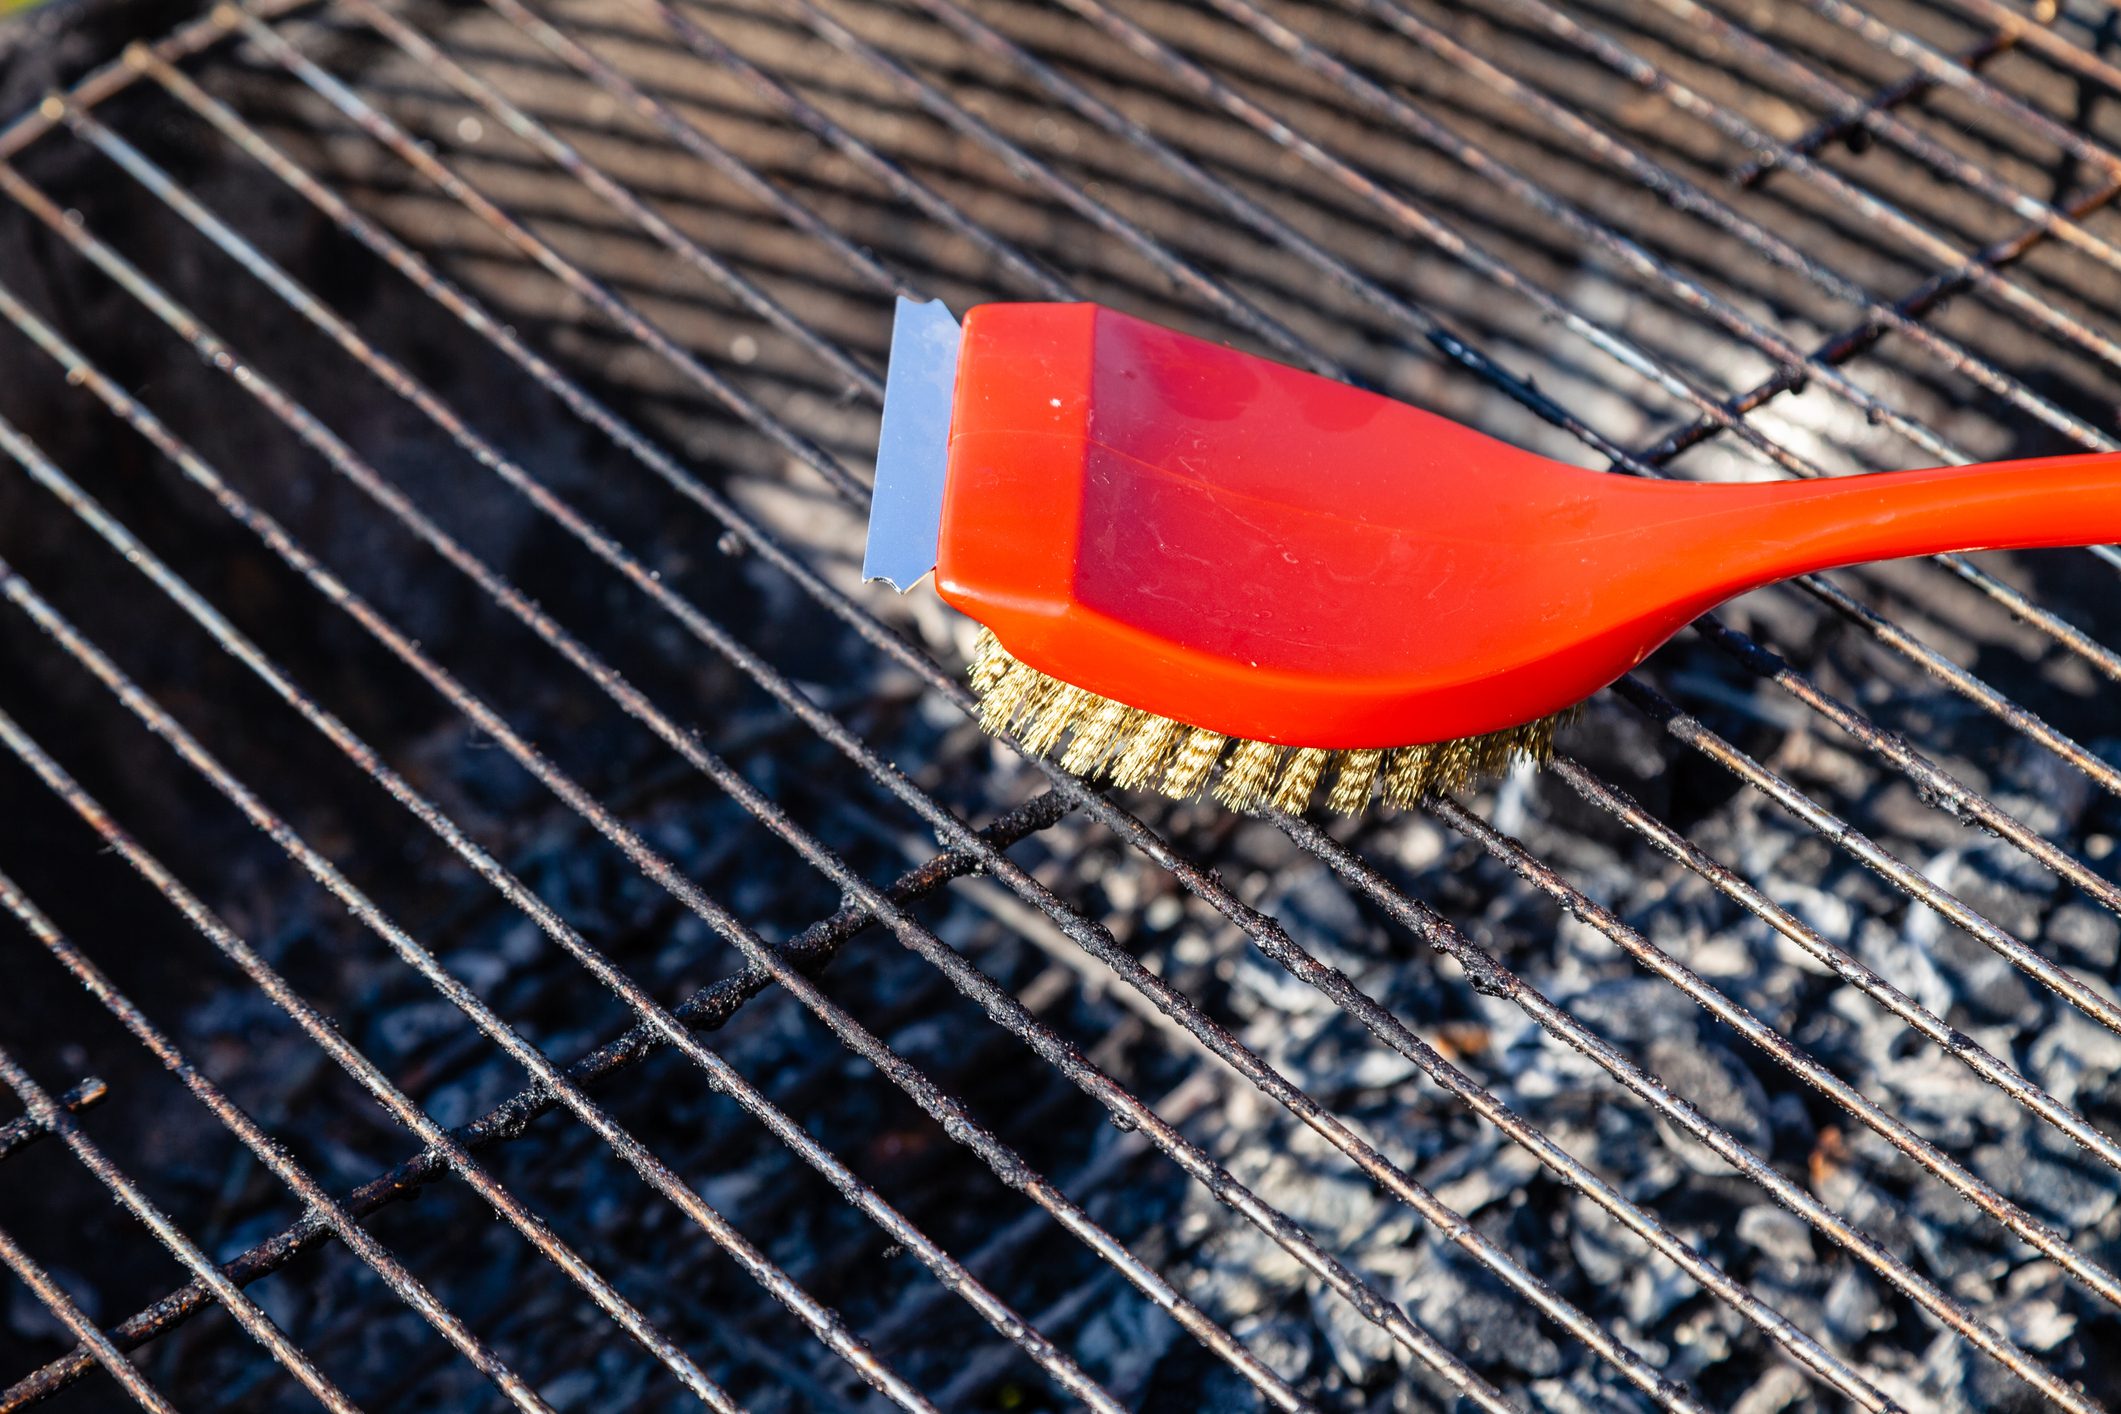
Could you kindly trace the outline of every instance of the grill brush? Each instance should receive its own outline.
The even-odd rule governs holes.
[[[1737,594],[1787,577],[1857,562],[1970,549],[2086,545],[2121,539],[2121,454],[2091,454],[1792,482],[1721,484],[1650,481],[1569,466],[1516,448],[1409,405],[1088,304],[990,304],[971,309],[962,328],[941,303],[898,302],[864,575],[906,590],[932,569],[939,596],[984,626],[970,672],[985,727],[1059,759],[1067,770],[1186,798],[1208,787],[1229,808],[1304,810],[1330,771],[1330,808],[1358,812],[1378,789],[1400,806],[1547,754],[1572,706],[1627,672],[1688,622]]]

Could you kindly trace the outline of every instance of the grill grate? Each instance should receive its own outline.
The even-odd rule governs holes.
[[[101,1333],[17,1238],[0,1233],[0,1256],[81,1345],[20,1377],[0,1406],[22,1408],[103,1367],[143,1407],[163,1408],[150,1367],[122,1354],[224,1309],[328,1408],[356,1406],[246,1288],[339,1241],[511,1403],[545,1409],[544,1386],[505,1361],[373,1221],[444,1177],[458,1177],[699,1403],[743,1406],[698,1347],[524,1197],[502,1142],[563,1107],[879,1396],[907,1409],[961,1406],[1026,1358],[1061,1397],[1100,1409],[1131,1399],[1053,1333],[1128,1284],[1275,1408],[1330,1402],[1100,1212],[1097,1194],[1153,1151],[1426,1371],[1423,1389],[1498,1411],[1528,1397],[1416,1314],[1186,1123],[1231,1073],[1602,1363],[1607,1395],[1676,1410],[1727,1402],[1668,1374],[1673,1355],[1615,1330],[1524,1236],[1476,1221],[1444,1182],[1424,1182],[1401,1137],[1352,1121],[1080,899],[1084,879],[1036,868],[1009,851],[1076,821],[1125,846],[1131,872],[1160,872],[1429,1088],[1454,1101],[1754,1331],[1827,1392],[1871,1410],[1925,1397],[1900,1373],[1793,1316],[1699,1240],[1698,1220],[1658,1208],[1352,974],[1335,952],[1241,895],[1217,870],[1219,826],[1182,810],[1146,820],[1045,763],[1038,793],[975,830],[968,804],[897,764],[861,695],[821,689],[602,526],[602,488],[577,486],[452,400],[417,353],[365,332],[165,157],[159,123],[216,133],[309,220],[362,248],[582,427],[726,532],[724,546],[836,624],[865,668],[969,716],[943,631],[854,591],[843,557],[867,495],[860,452],[880,394],[874,325],[846,312],[891,294],[1087,295],[1162,307],[1334,376],[1371,376],[1645,476],[1839,469],[1851,459],[1960,461],[1996,453],[1999,432],[2110,450],[2121,249],[2101,214],[2121,194],[2121,160],[2098,124],[2118,72],[2070,16],[1970,0],[1891,24],[1836,0],[1740,19],[1689,0],[1577,16],[1539,0],[1471,15],[1380,0],[1340,8],[1213,0],[1214,14],[1061,0],[1058,8],[916,0],[913,13],[775,0],[763,12],[643,1],[624,16],[492,0],[466,15],[402,11],[373,0],[224,7],[153,45],[136,46],[0,133],[0,191],[42,236],[124,299],[115,323],[133,337],[158,322],[224,377],[219,407],[259,414],[791,850],[844,904],[783,941],[710,892],[599,780],[535,742],[490,672],[447,666],[391,594],[362,594],[266,500],[237,487],[234,433],[208,446],[107,357],[93,357],[24,278],[0,277],[0,319],[341,616],[398,681],[420,682],[743,962],[673,1006],[11,421],[0,449],[157,596],[616,998],[626,1030],[568,1064],[416,934],[393,888],[357,884],[344,848],[268,801],[250,749],[217,754],[215,702],[174,703],[10,563],[2,593],[33,626],[173,752],[192,800],[218,798],[528,1076],[463,1124],[442,1121],[307,996],[277,952],[178,877],[0,696],[0,742],[422,1149],[357,1187],[319,1175],[180,1047],[45,912],[32,874],[0,892],[30,934],[287,1189],[303,1215],[222,1259],[158,1207],[89,1137],[96,1083],[55,1099],[9,1050],[0,1063],[25,1110],[0,1158],[41,1133],[62,1145],[191,1272],[191,1280]],[[1942,817],[2007,845],[2080,899],[2121,913],[2121,886],[2016,779],[1885,697],[1794,665],[1761,641],[1789,602],[1840,618],[1902,680],[1950,692],[1980,716],[1945,718],[1979,744],[1984,719],[2109,795],[2121,793],[2101,717],[2121,656],[2052,607],[2013,563],[1951,556],[1873,576],[1813,577],[1697,627],[1702,643],[1772,689],[1718,732],[1727,687],[1659,661],[1605,695],[1662,731],[1673,769],[1774,801],[1824,848],[1868,871],[1860,897],[1879,913],[1927,910],[2099,1026],[2121,1035],[2109,979],[2056,959],[1855,822],[1876,803],[1744,741],[1744,716],[1830,724]],[[942,850],[885,887],[809,793],[771,790],[672,707],[668,675],[627,666],[549,611],[485,538],[445,527],[318,378],[219,334],[222,278],[191,276],[200,299],[120,251],[166,234],[215,251],[287,335],[334,348],[388,392],[386,417],[442,437],[496,476],[555,545],[585,550],[624,581],[614,611],[652,616],[851,767],[848,807]],[[1329,832],[1269,816],[1278,834],[1409,937],[2029,1390],[2071,1410],[2097,1410],[2104,1370],[2048,1362],[1866,1209],[1762,1151],[1485,937],[1394,877],[1392,825]],[[1425,813],[1602,937],[2087,1292],[2121,1307],[2101,1238],[2033,1212],[1982,1174],[1965,1140],[1929,1137],[1650,929],[1572,881],[1522,779],[1488,805],[1432,800]],[[669,1053],[826,1183],[934,1280],[864,1336],[591,1091]],[[960,1257],[704,1035],[776,987],[1036,1211]],[[1780,900],[1593,762],[1565,757],[1553,769],[1588,813],[1629,833],[2063,1136],[2109,1189],[2121,1158],[2098,1097],[2058,1095],[1912,979]],[[855,937],[877,924],[1126,1132],[1063,1181],[1027,1154],[1025,1118],[962,1098],[818,976]],[[1189,1077],[1160,1100],[1075,1039],[920,910],[980,875],[1015,919],[1176,1051]],[[660,200],[644,173],[515,93],[568,82],[718,174],[750,203],[701,225]],[[874,242],[829,181],[791,178],[700,114],[638,51],[645,34],[675,45],[671,61],[719,74],[733,134],[764,123],[842,164],[918,231]],[[482,284],[480,261],[537,269],[619,340],[591,353],[638,367],[655,396],[616,394]],[[51,195],[32,165],[66,145],[149,198],[153,230],[120,234]],[[998,1335],[945,1386],[902,1374],[893,1344],[941,1303],[958,1299]],[[1983,601],[2014,624],[2015,677],[2051,672],[2083,686],[2037,710],[1949,649],[1950,629]],[[642,273],[683,269],[758,332],[727,359],[703,353],[695,317]],[[1049,1218],[1105,1273],[1036,1309],[1022,1267]],[[556,171],[588,194],[599,241],[567,240],[501,193]],[[844,1404],[843,1370],[752,1351],[789,1386]],[[723,455],[767,471],[733,488],[701,469]],[[706,449],[670,443],[703,419],[732,440]],[[490,123],[526,156],[474,152]]]

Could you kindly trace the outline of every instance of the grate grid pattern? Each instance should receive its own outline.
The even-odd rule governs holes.
[[[846,905],[780,945],[710,893],[7,281],[0,317],[287,569],[741,958],[742,971],[667,1007],[14,425],[0,421],[0,451],[344,759],[618,999],[629,1029],[565,1064],[499,1012],[15,567],[0,561],[0,592],[154,736],[527,1074],[530,1086],[466,1126],[447,1127],[329,1020],[10,715],[0,742],[395,1118],[423,1151],[335,1201],[17,888],[0,884],[11,911],[309,1210],[219,1270],[10,1058],[3,1062],[35,1132],[50,1131],[192,1270],[192,1282],[94,1339],[80,1310],[11,1237],[0,1255],[83,1344],[0,1395],[25,1408],[104,1366],[140,1404],[160,1399],[120,1351],[216,1305],[329,1408],[353,1406],[243,1289],[328,1239],[344,1243],[509,1400],[548,1407],[362,1220],[444,1174],[462,1179],[700,1403],[741,1408],[693,1354],[476,1156],[563,1106],[874,1391],[903,1408],[949,1407],[1026,1358],[1062,1397],[1100,1409],[1127,1405],[1049,1332],[1072,1323],[1097,1287],[1024,1314],[1004,1281],[1008,1240],[961,1260],[702,1037],[769,986],[795,1001],[997,1178],[1073,1238],[1276,1408],[1315,1400],[815,978],[871,923],[1428,1371],[1476,1407],[1519,1408],[1520,1397],[1183,1129],[1185,1105],[1142,1098],[915,911],[924,896],[980,874],[1136,998],[1145,1025],[1198,1064],[1210,1055],[1595,1355],[1617,1391],[1672,1410],[1712,1407],[1152,966],[1010,848],[1078,817],[1123,844],[1301,984],[1748,1323],[1826,1390],[1869,1410],[1909,1407],[1899,1388],[1705,1254],[1680,1225],[1622,1189],[1199,856],[1186,819],[1146,820],[1045,762],[1041,794],[975,829],[977,811],[950,800],[394,356],[105,114],[151,90],[392,270],[782,581],[850,631],[873,658],[968,715],[972,701],[947,663],[856,594],[842,563],[706,476],[209,84],[197,56],[218,43],[328,112],[431,193],[653,358],[700,405],[820,495],[806,513],[852,524],[866,498],[856,435],[881,390],[830,299],[791,298],[742,266],[484,76],[411,13],[375,1],[223,9],[158,45],[137,47],[0,134],[0,194],[225,378],[227,399],[262,411],[338,479],[800,858]],[[1343,9],[1215,0],[1212,32],[1155,9],[1061,0],[1058,8],[916,0],[927,27],[901,42],[892,15],[776,0],[769,16],[644,0],[642,13],[687,52],[732,78],[790,130],[805,133],[993,267],[993,294],[1105,294],[1153,278],[1153,299],[1333,376],[1369,371],[1362,341],[1320,333],[1334,306],[1294,300],[1247,259],[1359,310],[1379,343],[1429,350],[1416,382],[1458,380],[1614,469],[1701,475],[1707,451],[1751,473],[1828,474],[1841,443],[1791,435],[1783,400],[1831,403],[1877,431],[1867,454],[1959,462],[1988,452],[1918,412],[1859,362],[1891,348],[2083,448],[2111,448],[2110,417],[2013,370],[2023,357],[1936,319],[1954,295],[2120,371],[2121,348],[2101,332],[2095,299],[2060,293],[2053,249],[2082,266],[2121,271],[2100,218],[2121,188],[2121,161],[2087,123],[2069,123],[1985,78],[2012,50],[2068,68],[2088,84],[2121,91],[2121,75],[2058,30],[1985,0],[1947,7],[1988,26],[1954,58],[1840,0],[1801,7],[1910,71],[1867,94],[1693,0],[1659,0],[1645,34],[1727,55],[1828,115],[1775,138],[1737,108],[1545,0],[1512,0],[1480,27],[1399,0],[1351,0]],[[455,532],[300,393],[24,172],[44,148],[71,142],[150,197],[170,228],[207,247],[846,764],[877,800],[942,849],[888,888]],[[685,1059],[1001,1338],[949,1388],[923,1391],[584,1088],[667,1050]],[[1927,1268],[1793,1176],[1373,857],[1382,842],[1271,816],[1269,824],[1409,935],[1450,957],[1477,990],[1573,1054],[2049,1403],[2099,1409],[2097,1398]],[[548,235],[497,193],[506,176],[422,137],[323,56],[344,28],[451,93],[777,336],[776,352],[842,398],[758,389],[670,328],[668,309]],[[1638,961],[2088,1291],[2120,1305],[2118,1280],[2076,1233],[2038,1216],[1567,878],[1503,807],[1436,799],[1426,813]],[[1609,179],[1640,189],[1811,287],[1853,324],[1787,329],[1744,293],[1504,157],[1354,55],[1358,35],[1432,57],[1504,95]],[[1610,693],[1672,742],[1789,813],[1908,905],[1931,909],[2089,1020],[2119,1034],[2112,996],[1868,836],[1835,805],[1679,706],[1653,666]],[[2121,913],[2121,889],[2079,843],[1980,785],[1947,744],[1919,745],[1734,622],[1703,619],[1707,646],[1825,723],[1951,820],[1990,833],[2092,904]],[[1554,774],[2067,1139],[2120,1172],[2121,1145],[2062,1098],[1686,837],[1583,760],[1564,757]],[[1415,243],[1601,362],[1579,383],[1624,382],[1670,431],[1631,442],[1314,233],[1319,189],[1383,240]],[[599,54],[593,24],[488,0],[487,11],[526,43],[746,191],[829,262],[846,300],[927,291],[795,190]],[[963,173],[889,153],[790,78],[742,56],[764,26],[827,51],[1029,202],[1052,203],[1139,265],[1061,273],[966,197]],[[1481,50],[1503,24],[1576,53],[1749,155],[1722,196]],[[1793,589],[2099,789],[2121,796],[2121,770],[1849,585],[1813,575]],[[1096,37],[1316,180],[1283,202],[1230,172],[1235,158],[1106,98],[1050,54]],[[1001,115],[974,111],[949,66],[974,56],[1155,173],[1153,200],[1034,151]],[[1899,243],[1926,272],[1906,294],[1876,289],[1776,233],[1748,202],[1798,182]],[[2045,200],[1900,116],[1938,91],[1961,97],[2100,178]],[[1952,581],[1999,608],[2093,683],[2121,681],[2121,657],[2007,572],[1961,555],[1910,571],[1903,598]],[[1674,350],[1664,335],[1594,309],[1541,259],[1487,238],[1494,220],[1525,221],[1733,350],[1725,363]],[[1979,243],[1870,189],[1831,154],[1859,130],[2022,226]],[[1501,199],[1475,231],[1399,177],[1372,144],[1349,156],[1356,122],[1418,145]],[[1188,199],[1245,234],[1235,260],[1170,234],[1154,200]]]

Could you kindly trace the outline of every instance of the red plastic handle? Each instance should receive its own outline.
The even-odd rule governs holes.
[[[985,305],[969,312],[961,344],[937,576],[938,591],[1034,667],[1130,705],[1236,736],[1319,747],[1382,747],[1477,734],[1531,720],[1575,703],[1627,670],[1691,618],[1738,592],[1782,576],[1863,560],[1965,548],[2079,544],[2121,539],[2121,458],[2102,455],[1803,482],[1721,485],[1648,481],[1556,464],[1407,405],[1089,305]]]

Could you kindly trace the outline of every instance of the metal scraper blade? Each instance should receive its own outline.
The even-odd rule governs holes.
[[[960,325],[941,301],[917,302],[901,297],[896,301],[872,504],[862,571],[864,581],[884,580],[903,594],[935,567],[938,550],[953,396],[961,333]]]

